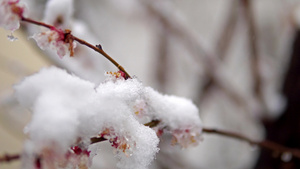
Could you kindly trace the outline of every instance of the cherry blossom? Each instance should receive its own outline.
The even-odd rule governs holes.
[[[173,135],[172,144],[177,144],[177,143],[184,148],[186,148],[192,145],[192,146],[196,146],[202,138],[200,134],[201,129],[199,128],[192,128],[190,129],[178,129],[173,131],[172,134]]]
[[[193,104],[191,100],[184,98],[176,96],[170,95],[164,95],[156,91],[150,87],[145,87],[144,92],[144,97],[145,107],[139,109],[143,111],[143,114],[150,117],[155,120],[159,120],[160,122],[154,129],[159,137],[165,133],[173,135],[172,145],[179,144],[181,147],[186,148],[190,146],[196,146],[202,139],[201,135],[202,129],[202,123],[199,117],[199,112],[197,107]],[[144,104],[139,104],[140,106]]]
[[[65,35],[70,35],[70,31],[68,30],[64,31],[60,29],[56,29],[54,26],[52,29],[38,33],[33,35],[32,38],[36,40],[37,44],[42,50],[49,49],[55,51],[56,51],[57,55],[61,58],[65,56],[73,56],[74,54],[74,48],[76,47],[76,43],[70,38],[67,36]]]
[[[122,152],[127,156],[131,156],[132,154],[132,146],[133,148],[135,144],[134,142],[130,142],[130,136],[122,136],[116,133],[115,132],[113,128],[109,129],[110,128],[106,128],[99,136],[104,138],[108,140],[112,144],[110,145],[116,149],[116,152]]]
[[[123,71],[119,71],[115,72],[109,71],[111,72],[106,72],[106,78],[107,76],[110,80],[115,81],[118,79],[127,79],[126,75]]]
[[[1,0],[0,3],[0,26],[8,30],[13,31],[14,31],[20,27],[20,21],[26,12],[26,8],[24,4],[19,3],[19,0]]]

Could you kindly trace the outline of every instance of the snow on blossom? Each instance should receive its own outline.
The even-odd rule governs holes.
[[[21,83],[15,86],[15,93],[18,100],[21,104],[31,109],[33,113],[32,120],[27,127],[29,133],[31,138],[38,147],[42,147],[49,142],[49,145],[53,140],[60,147],[65,150],[77,139],[76,126],[77,128],[79,122],[78,115],[78,109],[82,107],[85,103],[83,100],[88,100],[94,92],[94,84],[91,83],[70,75],[65,71],[52,67],[51,68],[42,70],[38,73],[27,78]]]
[[[111,73],[107,79],[96,88],[94,84],[69,74],[65,71],[54,67],[43,69],[38,73],[26,78],[19,84],[15,86],[15,96],[22,105],[31,109],[33,113],[31,122],[27,126],[30,142],[29,146],[25,147],[25,151],[23,159],[31,159],[31,163],[35,163],[39,165],[55,168],[63,166],[82,166],[88,169],[93,157],[89,155],[98,153],[97,142],[90,146],[90,138],[100,137],[107,139],[114,149],[115,156],[118,160],[117,167],[121,169],[146,169],[154,159],[156,154],[159,150],[158,146],[159,140],[157,133],[158,129],[170,132],[173,136],[176,143],[180,143],[184,147],[198,143],[201,130],[201,123],[198,113],[198,109],[194,106],[190,100],[173,96],[162,95],[149,87],[144,87],[140,81],[135,78],[125,80],[122,76],[115,76],[122,73]],[[144,125],[147,122],[158,119],[162,122],[154,129]],[[23,164],[24,168],[31,165]],[[40,156],[43,158],[35,159]]]
[[[119,144],[116,148],[122,150],[117,155],[119,159],[118,168],[146,168],[153,159],[158,150],[157,146],[159,141],[154,131],[140,123],[135,119],[126,101],[120,98],[109,97],[109,94],[102,94],[103,91],[98,92],[92,83],[82,80],[74,76],[70,75],[65,71],[52,67],[50,68],[41,70],[40,72],[25,79],[20,84],[15,86],[15,93],[17,98],[21,104],[31,109],[33,113],[32,119],[27,128],[31,140],[35,146],[32,152],[37,153],[43,156],[42,165],[56,164],[50,160],[57,161],[59,156],[60,163],[65,161],[63,157],[76,142],[79,138],[82,140],[88,140],[92,137],[100,134],[107,128],[113,128],[111,136],[115,140],[115,144]],[[105,87],[114,87],[113,83],[105,82],[109,84]]]
[[[24,4],[20,3],[19,4],[19,0],[0,0],[0,26],[8,30],[13,31],[14,31],[20,27],[20,21],[23,16],[26,15],[26,8]]]
[[[161,121],[156,131],[160,134],[165,131],[171,133],[173,136],[173,144],[178,143],[183,147],[187,147],[190,145],[197,145],[201,139],[201,135],[202,125],[201,121],[199,117],[199,112],[197,107],[193,104],[191,100],[185,98],[174,96],[167,95],[163,95],[159,93],[153,89],[149,87],[145,87],[144,93],[146,102],[148,106],[149,112],[148,110],[149,115],[153,116],[152,119],[157,119]]]
[[[56,51],[57,55],[61,58],[65,56],[73,56],[74,48],[76,47],[76,43],[75,42],[66,40],[65,36],[65,32],[59,29],[54,28],[52,29],[35,34],[31,37],[36,41],[38,46],[43,50],[48,49],[55,51]]]

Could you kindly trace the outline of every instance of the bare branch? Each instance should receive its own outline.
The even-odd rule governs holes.
[[[240,0],[233,0],[230,5],[230,9],[228,11],[228,15],[226,19],[224,27],[221,30],[220,36],[218,39],[217,44],[216,51],[219,57],[223,60],[226,55],[227,51],[232,41],[233,36],[235,28],[236,28],[238,15],[237,13],[238,5],[238,1]]]
[[[102,48],[101,46],[101,48],[93,45],[79,38],[72,35],[75,41],[77,41],[77,42],[90,48],[101,54],[117,67],[120,71],[122,71],[126,74],[127,78],[131,78],[131,77],[123,67],[111,57],[105,52],[104,51]]]
[[[257,98],[258,99],[259,99],[261,103],[263,103],[262,96],[262,79],[259,68],[259,59],[258,42],[258,38],[256,28],[256,24],[254,15],[253,10],[253,1],[249,0],[241,0],[241,3],[244,10],[244,14],[247,22],[249,31],[248,36],[250,50],[251,64],[253,80],[254,82],[253,91]]]

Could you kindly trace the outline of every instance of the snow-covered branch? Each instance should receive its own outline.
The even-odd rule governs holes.
[[[237,133],[218,129],[208,128],[204,127],[202,130],[203,133],[221,135],[219,136],[224,136],[230,138],[235,139],[249,143],[252,146],[258,146],[258,147],[267,149],[277,153],[284,154],[289,154],[293,157],[298,158],[300,159],[300,150],[298,149],[286,147],[274,142],[268,140],[258,141],[253,140],[242,135]],[[7,154],[1,157],[0,158],[0,163],[3,162],[9,162],[20,159],[21,155],[18,154],[12,155]],[[103,137],[92,137],[90,143],[93,144],[103,142],[103,141],[107,141],[107,139]],[[154,127],[158,125],[159,121],[155,120],[154,120],[144,125],[149,125],[150,127]]]

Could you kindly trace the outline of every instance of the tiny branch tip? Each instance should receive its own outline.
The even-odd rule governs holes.
[[[99,44],[95,46],[101,50],[103,50],[101,45]]]

